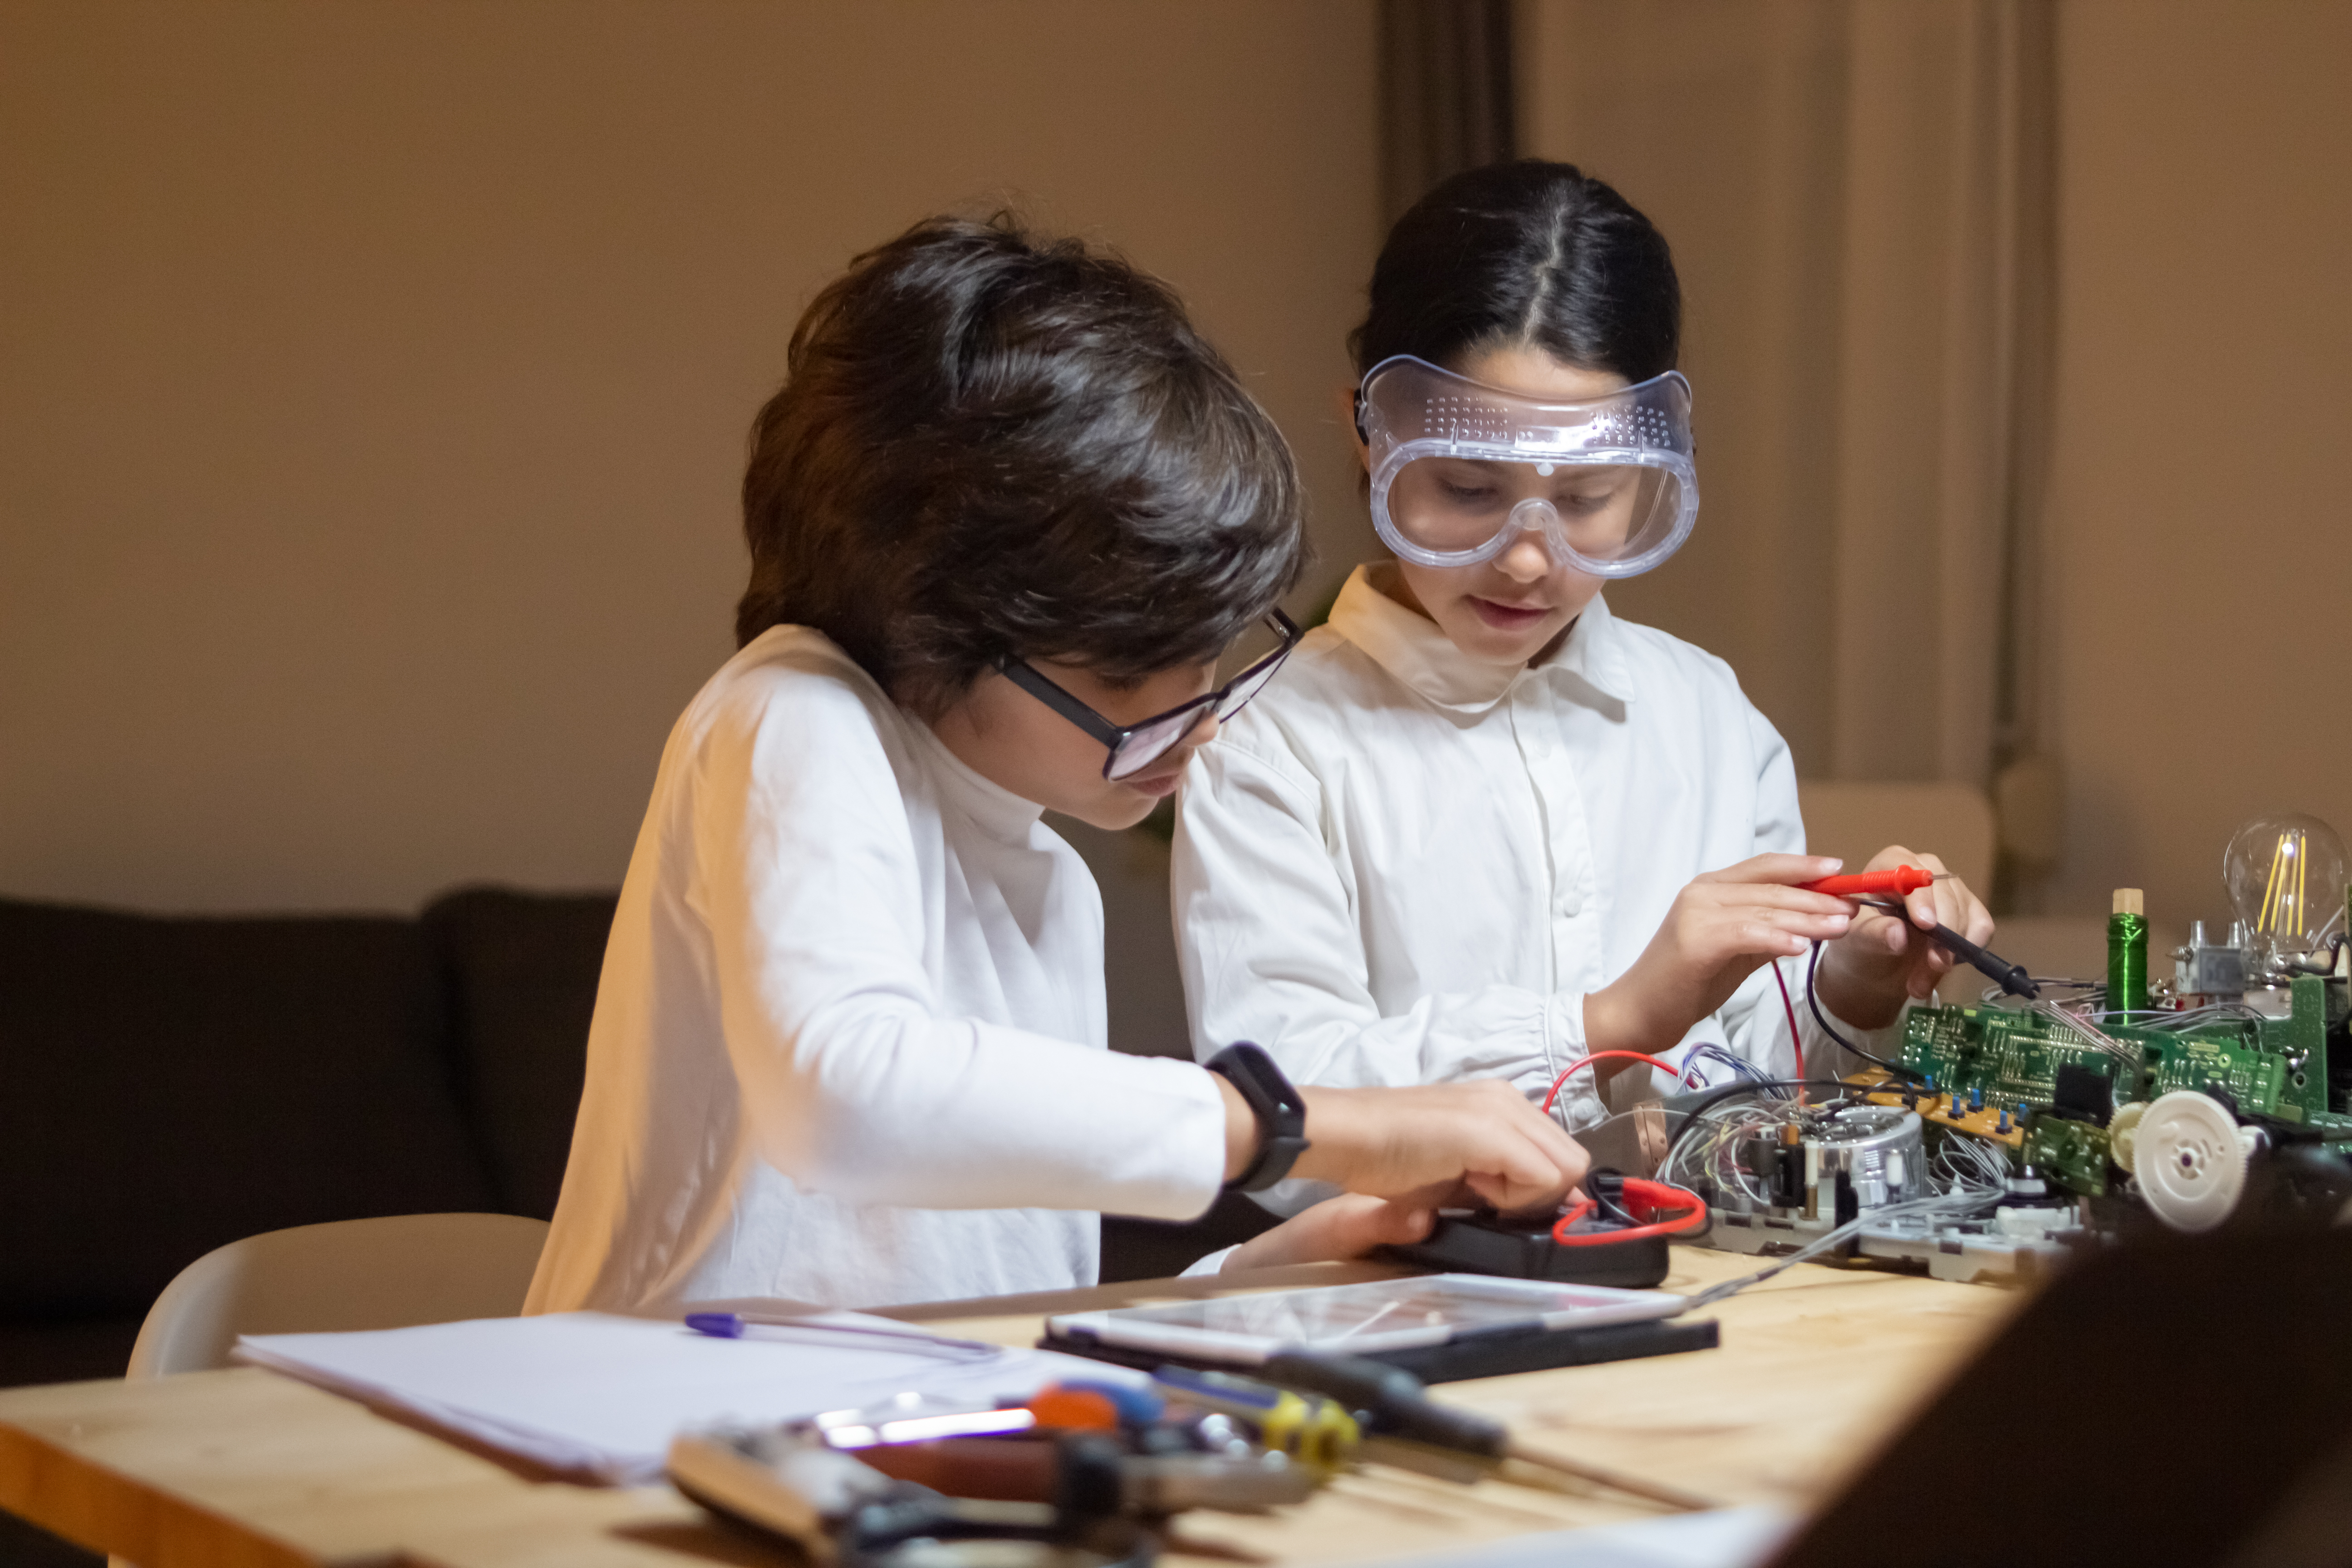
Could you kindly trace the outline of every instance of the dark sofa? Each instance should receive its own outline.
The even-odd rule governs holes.
[[[548,1217],[559,1193],[583,1076],[585,1037],[614,897],[469,888],[436,899],[418,916],[166,917],[0,900],[0,1385],[120,1375],[147,1305],[179,1269],[211,1248],[249,1234],[305,1223],[404,1213],[478,1209]],[[1114,1219],[1105,1225],[1105,1279],[1152,1278],[1266,1225],[1247,1201],[1230,1198],[1195,1226]]]

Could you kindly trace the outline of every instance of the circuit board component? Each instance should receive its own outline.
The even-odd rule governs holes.
[[[2306,976],[2293,983],[2290,1013],[2284,1017],[2232,1016],[2179,1030],[2102,1022],[2086,1027],[2056,1008],[1914,1007],[1908,1016],[1898,1061],[1947,1100],[2008,1110],[2012,1120],[2054,1102],[2062,1068],[2085,1069],[2110,1079],[2113,1104],[2147,1101],[2176,1089],[2223,1090],[2243,1113],[2342,1131],[2352,1140],[2352,1116],[2329,1102],[2326,982]]]
[[[2021,1151],[2023,1162],[2067,1190],[2092,1196],[2104,1196],[2107,1190],[2107,1172],[2110,1161],[2110,1140],[2107,1129],[2044,1112],[2030,1118]]]

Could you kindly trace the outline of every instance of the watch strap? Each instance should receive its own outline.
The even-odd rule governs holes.
[[[1287,1175],[1297,1157],[1310,1146],[1305,1133],[1306,1109],[1301,1096],[1267,1054],[1255,1043],[1240,1042],[1220,1050],[1203,1065],[1231,1082],[1258,1121],[1261,1135],[1257,1153],[1248,1167],[1223,1185],[1226,1191],[1257,1192],[1271,1186]]]

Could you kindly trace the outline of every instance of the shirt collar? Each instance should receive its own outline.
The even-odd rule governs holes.
[[[877,682],[835,643],[814,627],[780,626],[770,628],[754,645],[771,645],[773,650],[806,650],[821,661],[832,665],[840,677],[895,721],[940,784],[941,795],[990,836],[1013,844],[1026,844],[1044,807],[989,780],[958,758],[920,718],[895,703]]]
[[[907,712],[904,726],[915,738],[915,742],[930,762],[932,773],[940,782],[942,797],[967,816],[989,837],[1014,845],[1027,844],[1032,829],[1042,816],[1043,807],[985,777],[954,754],[924,721]]]
[[[1431,619],[1401,605],[1373,585],[1370,575],[1385,563],[1358,567],[1342,587],[1328,623],[1402,684],[1438,707],[1466,713],[1482,712],[1501,700],[1523,679],[1570,679],[1616,702],[1630,700],[1633,689],[1619,633],[1603,596],[1595,595],[1553,654],[1533,668],[1504,667],[1471,658],[1462,653]]]

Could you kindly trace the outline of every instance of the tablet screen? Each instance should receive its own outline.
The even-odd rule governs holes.
[[[1152,1348],[1245,1352],[1254,1361],[1284,1345],[1339,1352],[1389,1350],[1444,1342],[1477,1330],[1520,1324],[1559,1328],[1595,1326],[1664,1317],[1681,1308],[1683,1298],[1674,1293],[1514,1280],[1466,1275],[1437,1275],[1308,1289],[1281,1291],[1058,1317],[1050,1321],[1054,1332],[1088,1332],[1108,1342]]]

